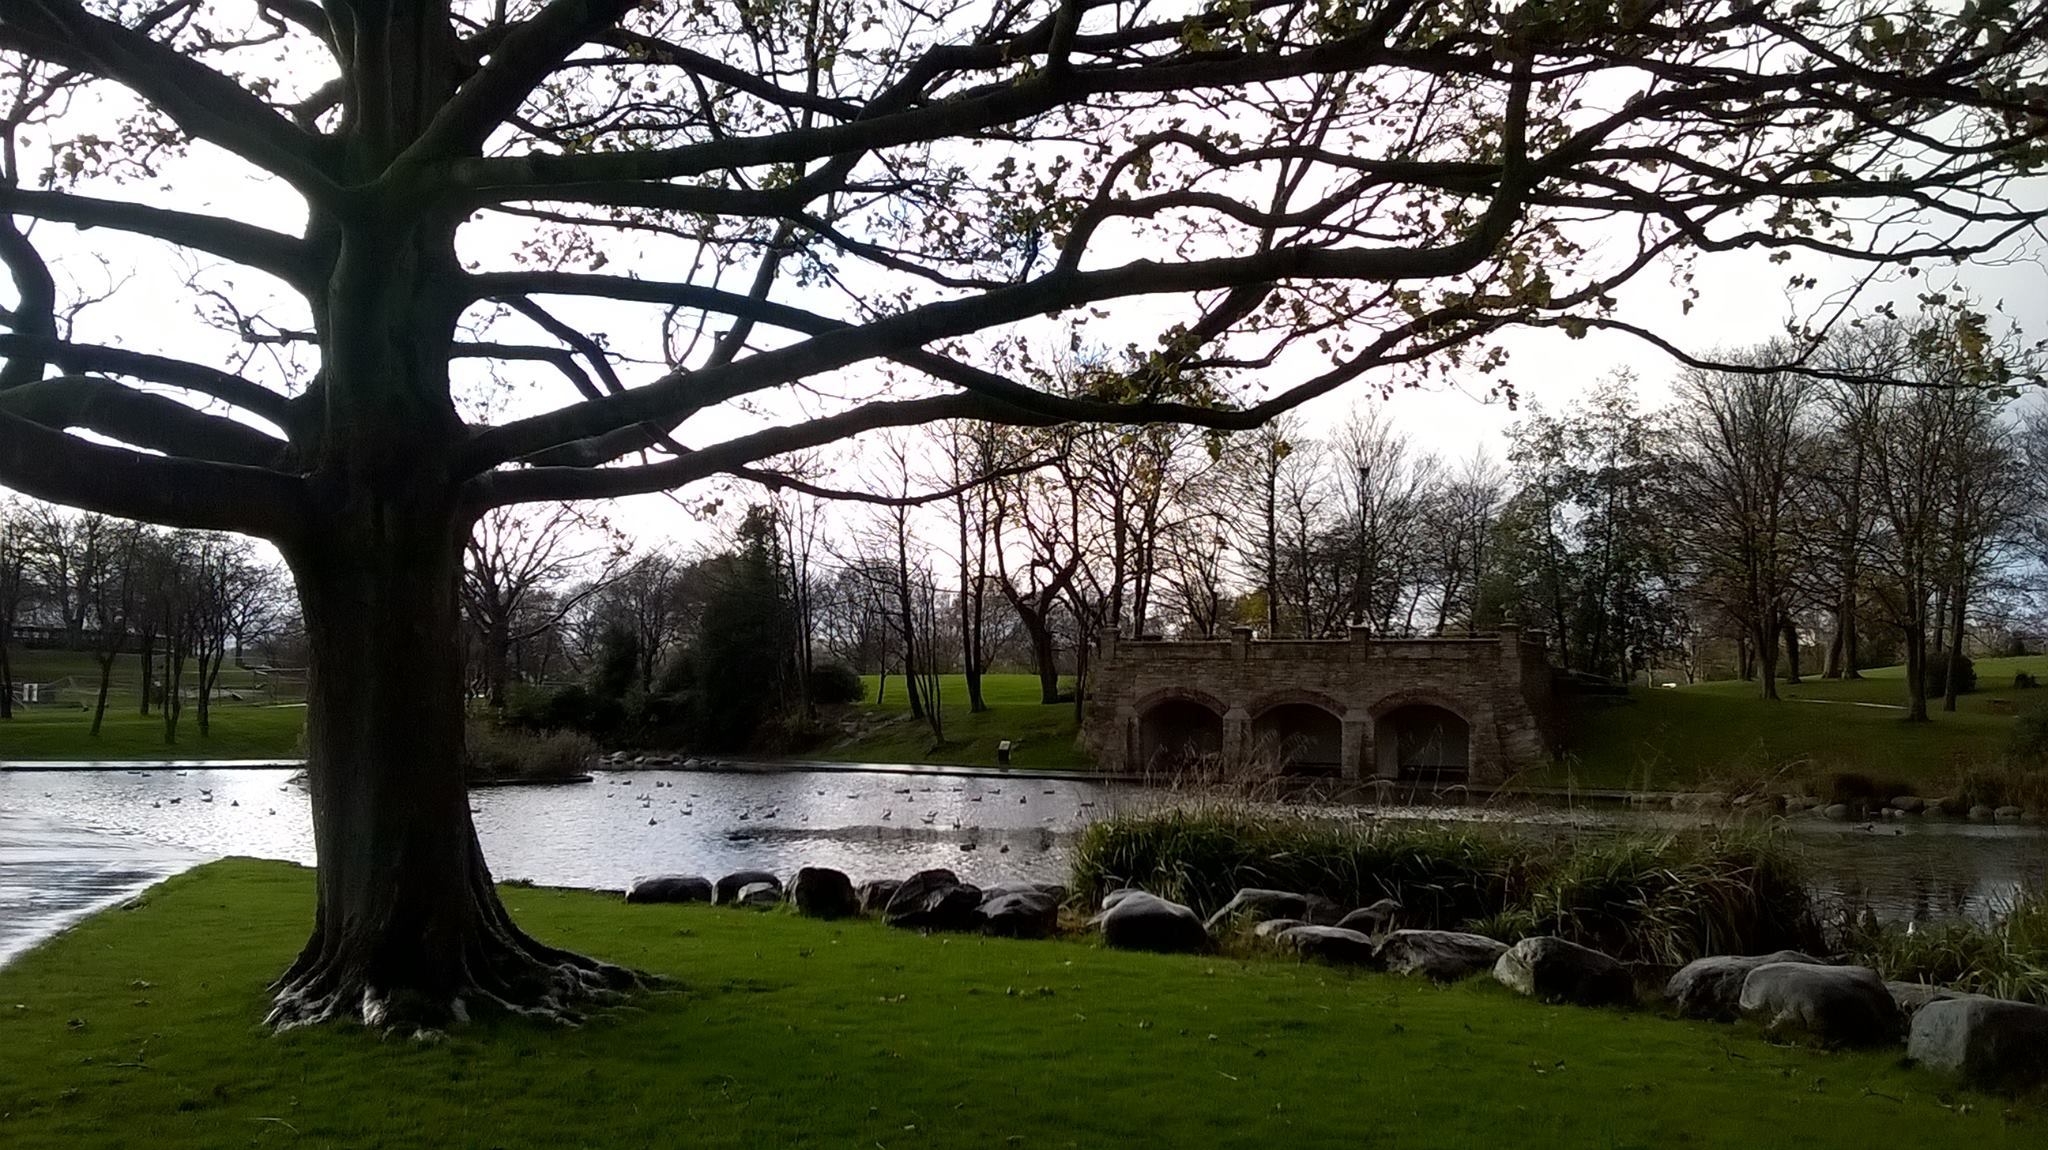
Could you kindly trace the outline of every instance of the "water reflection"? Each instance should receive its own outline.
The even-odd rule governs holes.
[[[785,873],[805,864],[837,867],[860,879],[944,865],[971,881],[1066,879],[1075,835],[1093,816],[1176,800],[1135,787],[1085,781],[821,771],[733,774],[603,771],[592,784],[483,790],[471,799],[479,834],[498,877],[612,890],[653,871],[721,874],[750,866]],[[112,833],[121,843],[79,864],[106,872],[143,859],[146,875],[202,857],[236,854],[312,863],[313,851],[307,796],[288,770],[0,771],[0,830],[0,860],[67,850],[63,843],[16,843],[30,824]],[[1796,818],[1783,823],[1824,896],[1867,902],[1885,917],[1923,920],[1988,914],[2023,882],[2048,882],[2048,835],[2038,828],[1926,820],[1862,826]],[[1348,808],[1355,817],[1513,819],[1567,833],[1696,826],[1698,817],[1616,811],[1382,808],[1377,814]],[[81,889],[70,902],[91,905],[91,881],[64,878]],[[18,891],[12,882],[8,899],[56,896]]]

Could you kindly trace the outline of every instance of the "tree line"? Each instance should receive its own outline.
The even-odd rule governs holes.
[[[0,719],[12,718],[21,692],[11,652],[33,634],[41,645],[90,654],[97,669],[90,733],[98,736],[109,708],[118,662],[134,660],[138,713],[160,715],[165,742],[176,742],[189,694],[200,736],[208,734],[222,670],[231,658],[242,663],[260,649],[272,654],[299,641],[291,583],[280,565],[263,557],[247,539],[219,532],[165,529],[27,499],[0,500]]]
[[[1650,408],[1626,371],[1555,411],[1530,407],[1509,429],[1506,456],[1451,459],[1420,449],[1378,404],[1358,407],[1320,436],[1292,417],[1236,435],[1177,425],[1076,424],[1024,429],[961,420],[879,437],[862,455],[858,503],[787,486],[749,505],[724,549],[630,551],[622,537],[564,507],[489,515],[472,541],[465,599],[495,702],[510,673],[532,679],[610,663],[615,695],[659,696],[685,681],[724,682],[704,636],[740,602],[764,612],[749,642],[778,654],[749,673],[768,703],[720,714],[814,716],[819,666],[900,682],[911,712],[944,737],[938,675],[962,674],[969,709],[985,709],[981,678],[995,668],[1035,674],[1043,703],[1083,705],[1090,650],[1105,629],[1136,636],[1214,638],[1239,625],[1276,637],[1448,635],[1516,626],[1544,632],[1560,670],[1626,683],[1655,673],[1753,679],[1766,699],[1806,675],[1855,678],[1868,666],[1905,662],[1910,715],[1970,688],[1969,644],[2013,643],[2031,617],[2048,531],[2040,492],[2048,462],[2048,420],[2008,388],[1990,386],[1992,348],[1968,310],[1933,308],[1914,318],[1879,315],[1846,327],[1796,371],[1791,347],[1767,342],[1679,372],[1669,402]],[[1101,394],[1120,378],[1100,364],[1063,369],[1059,385],[1073,394]]]

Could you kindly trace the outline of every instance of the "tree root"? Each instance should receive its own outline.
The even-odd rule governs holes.
[[[332,1021],[355,1022],[390,1033],[426,1038],[486,1014],[508,1015],[563,1025],[579,1025],[590,1011],[623,1002],[630,991],[650,985],[651,980],[633,971],[547,947],[536,955],[506,939],[496,945],[474,946],[447,972],[418,971],[419,977],[403,980],[372,976],[369,965],[338,955],[308,964],[304,957],[273,986],[273,1006],[264,1023],[278,1032]]]

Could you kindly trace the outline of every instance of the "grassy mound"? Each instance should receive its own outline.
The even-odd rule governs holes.
[[[1451,988],[1284,962],[1121,954],[1082,944],[913,935],[868,923],[824,924],[777,913],[625,905],[598,894],[507,888],[507,904],[540,937],[676,977],[679,986],[573,1031],[487,1021],[435,1044],[400,1043],[344,1027],[271,1036],[259,1029],[267,982],[301,945],[311,914],[311,872],[278,864],[225,861],[159,886],[139,909],[105,912],[0,971],[0,1144],[16,1150],[62,1147],[386,1146],[571,1147],[957,1146],[1452,1147],[1876,1146],[1905,1145],[2039,1146],[2040,1118],[1989,1099],[1952,1098],[1940,1080],[1900,1067],[1895,1053],[1831,1054],[1768,1045],[1741,1030],[1626,1013],[1533,1005],[1484,980]]]

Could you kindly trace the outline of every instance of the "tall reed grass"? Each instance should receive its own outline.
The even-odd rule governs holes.
[[[1240,887],[1266,887],[1318,894],[1353,907],[1391,896],[1403,903],[1402,925],[1475,930],[1510,942],[1531,934],[1558,934],[1638,964],[1676,965],[1702,955],[1820,947],[1818,920],[1797,869],[1767,831],[1731,830],[1649,836],[1620,834],[1553,837],[1490,825],[1336,821],[1223,805],[1109,817],[1090,826],[1079,841],[1074,867],[1074,887],[1086,899],[1125,885],[1139,886],[1207,912],[1225,903]]]
[[[1840,947],[1856,961],[1872,966],[1888,979],[1924,983],[2048,1005],[2048,885],[2021,890],[1988,924],[1960,921],[1932,925],[1881,923],[1862,915],[1851,919],[1841,927]]]

